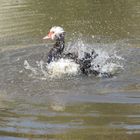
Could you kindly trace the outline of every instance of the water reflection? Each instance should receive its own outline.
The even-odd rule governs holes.
[[[13,104],[10,109],[3,111],[1,109],[0,118],[1,125],[0,131],[0,135],[3,135],[15,137],[20,137],[32,139],[37,138],[53,138],[66,139],[68,138],[73,139],[77,138],[82,139],[86,139],[88,136],[90,140],[94,137],[108,139],[108,135],[112,139],[116,139],[121,138],[120,135],[124,137],[124,139],[128,139],[128,137],[138,139],[139,131],[139,110],[140,106],[135,104],[136,105],[122,104],[108,104],[80,103],[70,104],[65,107],[65,112],[59,111],[55,111],[48,107],[48,104],[45,108],[44,104],[38,105],[33,109],[33,105],[29,104],[23,107],[24,109],[22,111],[22,104],[15,103],[20,106],[15,108],[17,109],[15,111]],[[27,109],[25,112],[26,107],[31,109]],[[32,110],[30,107],[32,106]]]

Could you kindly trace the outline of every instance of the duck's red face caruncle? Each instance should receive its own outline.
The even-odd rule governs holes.
[[[55,26],[51,28],[47,36],[46,36],[42,39],[48,39],[55,40],[59,39],[63,34],[64,37],[64,33],[65,33],[62,27],[56,26]]]
[[[50,39],[54,40],[54,35],[55,37],[54,32],[49,32],[48,35],[43,38],[45,40],[46,39]]]

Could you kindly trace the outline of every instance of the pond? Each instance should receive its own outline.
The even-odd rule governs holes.
[[[89,140],[140,140],[140,19],[140,0],[110,0],[106,1],[100,0],[44,0],[0,0],[0,140]],[[41,64],[46,62],[46,56],[51,47],[54,42],[44,42],[42,39],[48,32],[52,26],[62,26],[66,32],[66,48],[86,48],[95,49],[100,55],[99,59],[95,62],[101,65],[103,70],[113,69],[113,77],[107,78],[99,76],[90,75],[88,76],[80,74],[74,75],[56,76],[46,76],[42,68]]]

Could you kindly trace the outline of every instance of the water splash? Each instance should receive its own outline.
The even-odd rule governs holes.
[[[30,70],[31,74],[29,75],[32,77],[41,78],[42,80],[46,80],[48,78],[59,78],[65,76],[74,76],[79,74],[80,72],[79,68],[79,64],[76,64],[73,60],[69,59],[64,59],[62,58],[57,61],[55,61],[49,64],[45,63],[43,60],[39,61],[36,62],[36,67],[31,66],[27,60],[24,61],[24,67],[26,70]]]
[[[92,62],[92,67],[95,71],[96,70],[100,72],[100,75],[98,76],[102,77],[104,74],[105,73],[110,75],[114,75],[118,73],[122,70],[123,70],[123,58],[120,56],[118,56],[116,51],[114,50],[115,51],[111,50],[107,50],[105,47],[104,49],[100,48],[99,50],[99,48],[94,50],[96,51],[98,55],[99,56],[95,58]]]
[[[47,67],[48,71],[49,74],[53,76],[57,76],[58,77],[64,75],[77,75],[79,71],[79,64],[76,64],[73,60],[69,59],[65,59],[61,58],[61,59],[55,62],[50,63]]]
[[[118,56],[119,51],[116,49],[118,49],[118,45],[116,43],[108,44],[93,43],[89,44],[84,41],[82,40],[84,39],[77,39],[76,41],[70,42],[67,43],[67,46],[65,50],[65,53],[69,53],[68,52],[77,54],[79,59],[83,57],[84,56],[84,52],[88,52],[89,54],[94,48],[95,52],[99,55],[94,59],[93,58],[92,64],[91,62],[92,66],[91,69],[94,70],[98,71],[100,73],[99,75],[100,77],[104,76],[104,73],[112,75],[114,75],[120,72],[123,68],[123,56],[122,58],[120,53]],[[69,59],[64,59],[62,58],[57,61],[48,64],[42,60],[40,61],[36,61],[36,66],[31,66],[29,62],[26,59],[24,62],[24,67],[25,69],[30,71],[30,76],[38,78],[45,80],[50,78],[59,78],[65,76],[73,76],[81,74],[79,64],[76,64],[73,60]]]

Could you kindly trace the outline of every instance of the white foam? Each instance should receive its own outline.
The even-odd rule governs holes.
[[[103,65],[100,71],[102,73],[107,73],[113,75],[114,75],[119,72],[119,71],[123,69],[123,67],[121,65],[113,63],[108,63],[104,65]]]
[[[62,58],[57,61],[53,62],[48,65],[47,66],[48,73],[52,76],[56,76],[69,75],[77,75],[79,72],[79,65],[74,62],[73,60],[69,59],[64,59]]]

